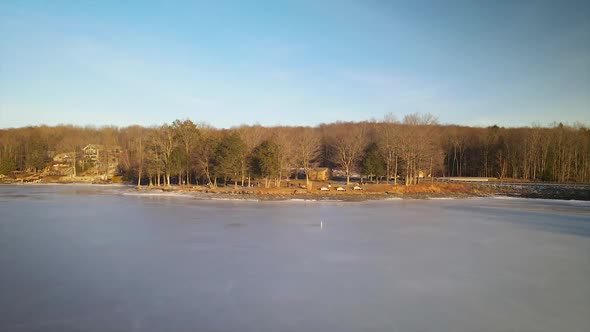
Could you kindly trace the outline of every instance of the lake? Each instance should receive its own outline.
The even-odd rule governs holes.
[[[128,187],[68,185],[0,186],[0,331],[402,331],[588,331],[590,324],[590,202],[495,198],[345,202],[288,201],[270,202],[198,199],[191,196],[139,193]]]

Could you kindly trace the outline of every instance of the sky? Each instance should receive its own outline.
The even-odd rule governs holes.
[[[556,122],[590,124],[590,1],[497,0],[443,1],[305,1],[84,1],[9,1],[0,1],[0,128],[46,124],[103,125],[157,125],[185,118],[223,128],[245,124],[280,125],[315,125],[326,122],[379,120],[391,112],[401,119],[404,115],[417,112],[434,114],[442,123],[476,126],[526,126],[535,123],[546,125]]]

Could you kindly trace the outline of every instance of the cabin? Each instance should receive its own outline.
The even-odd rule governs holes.
[[[331,172],[329,168],[314,168],[316,169],[309,170],[309,179],[313,181],[325,181],[329,180],[331,176]]]

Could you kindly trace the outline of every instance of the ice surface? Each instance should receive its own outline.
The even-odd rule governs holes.
[[[60,186],[0,186],[0,331],[440,331],[588,331],[590,326],[590,204],[578,202],[512,199],[394,200],[356,203],[300,201],[267,202],[202,200],[171,196],[130,196],[124,188]]]

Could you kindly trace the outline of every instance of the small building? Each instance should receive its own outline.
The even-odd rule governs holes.
[[[313,181],[326,181],[330,179],[331,175],[330,169],[328,168],[314,168],[316,169],[309,170],[309,179]]]
[[[432,175],[428,172],[430,171],[423,170],[419,170],[417,173],[417,177],[420,178],[430,178],[431,176]]]

